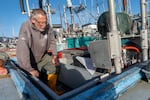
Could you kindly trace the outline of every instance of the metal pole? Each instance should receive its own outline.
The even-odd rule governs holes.
[[[62,26],[62,17],[60,8],[60,4],[58,5],[60,18],[61,28]]]
[[[47,7],[48,7],[49,20],[50,26],[53,27],[52,23],[51,12],[51,6],[50,8],[51,4],[49,2]]]
[[[66,6],[64,6],[64,19],[66,31],[66,34],[68,34],[68,24],[66,16]]]
[[[147,22],[146,17],[146,7],[147,3],[146,5],[146,0],[141,0],[141,10],[142,22],[142,28],[143,30],[146,29],[146,20]]]
[[[74,18],[72,8],[73,7],[69,7],[71,20],[71,23],[73,26],[74,22]]]
[[[146,11],[146,7],[147,3],[146,5],[146,0],[141,0],[141,9],[142,23],[141,37],[141,41],[142,51],[143,59],[141,60],[145,61],[148,60],[148,36],[147,23]]]
[[[115,69],[116,74],[122,73],[121,72],[122,65],[121,60],[121,40],[120,33],[117,29],[116,15],[115,11],[114,0],[108,0],[109,6],[109,13],[110,19],[109,17],[110,23],[110,32],[108,34],[108,40],[110,45],[110,49],[111,57],[112,58],[114,59]]]
[[[29,18],[30,16],[30,9],[28,0],[26,0],[27,9],[28,13]]]
[[[67,7],[69,8],[71,20],[72,27],[73,31],[75,26],[74,25],[74,20],[73,9],[71,0],[67,0]]]
[[[110,25],[111,31],[117,31],[117,26],[116,19],[115,6],[114,7],[115,3],[114,5],[114,0],[108,0],[109,2],[108,1],[109,5],[109,9],[110,21]]]

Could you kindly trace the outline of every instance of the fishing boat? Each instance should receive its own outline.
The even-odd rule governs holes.
[[[4,64],[5,62],[5,68],[7,68],[8,73],[4,75],[1,75],[0,81],[1,85],[1,91],[2,91],[1,95],[1,99],[4,100],[10,100],[8,99],[15,100],[20,100],[25,99],[32,100],[48,100],[50,99],[55,100],[74,99],[72,100],[83,99],[94,99],[109,100],[116,99],[117,97],[121,100],[120,98],[127,98],[124,100],[129,100],[128,94],[124,97],[119,96],[124,93],[129,89],[139,84],[143,84],[141,83],[143,76],[142,70],[145,66],[149,66],[150,61],[147,61],[140,64],[136,64],[136,65],[130,67],[130,70],[126,70],[119,75],[112,75],[108,77],[107,78],[108,74],[101,75],[101,77],[99,76],[95,77],[95,79],[93,76],[88,74],[88,73],[85,69],[79,68],[74,69],[75,66],[68,66],[66,65],[68,69],[67,70],[62,70],[64,74],[64,71],[68,73],[69,71],[69,75],[65,76],[60,75],[62,76],[59,77],[59,81],[66,82],[65,87],[61,88],[61,89],[64,93],[60,95],[61,94],[58,94],[47,86],[47,85],[37,78],[32,76],[31,75],[20,68],[15,61],[15,59],[7,59],[8,55],[4,54],[6,53],[1,53],[1,58],[5,59]],[[85,83],[81,85],[81,81],[82,83],[83,81],[81,77],[82,75],[90,75],[89,76],[85,76],[83,77],[87,77],[91,76],[93,78],[89,79],[87,79]],[[148,94],[144,93],[142,94],[146,97],[140,97],[143,98],[149,98],[149,92],[146,93]],[[146,85],[141,88],[147,87],[150,85],[149,84],[145,82],[142,83]],[[136,94],[132,93],[134,92],[128,92],[133,94],[132,97],[136,98]],[[79,74],[80,73],[75,71],[79,71],[83,72]],[[62,79],[68,79],[63,81],[62,80]],[[68,76],[70,75],[76,75],[74,76]],[[73,88],[71,90],[70,86],[71,87]],[[147,89],[142,90],[143,91]]]
[[[138,85],[145,84],[147,85],[143,85],[149,87],[149,76],[150,62],[148,58],[148,48],[147,29],[145,26],[146,17],[145,12],[145,0],[141,0],[141,6],[142,16],[140,17],[142,20],[141,26],[142,30],[138,33],[131,31],[133,23],[134,18],[131,18],[128,14],[123,12],[115,13],[114,6],[114,0],[108,0],[109,6],[109,12],[105,12],[99,17],[97,26],[99,32],[102,36],[101,40],[98,40],[89,42],[87,47],[71,48],[65,49],[58,52],[58,57],[61,63],[59,75],[58,75],[56,84],[54,83],[53,88],[49,86],[55,81],[48,80],[48,83],[45,83],[39,78],[34,77],[24,70],[19,66],[15,57],[11,58],[3,52],[0,53],[0,58],[4,63],[2,67],[6,73],[2,73],[0,81],[2,88],[3,94],[0,96],[6,100],[6,95],[11,95],[7,96],[8,100],[42,100],[84,100],[88,99],[93,100],[114,100],[116,99],[121,100],[127,98],[124,100],[130,100],[128,92],[133,94],[133,96],[138,97],[135,91],[131,92],[130,91],[134,87],[140,89]],[[150,99],[149,95],[149,90],[142,92],[148,92],[147,94],[145,93],[143,99]],[[21,4],[23,5],[23,0],[20,0]],[[133,28],[137,29],[137,25]],[[140,40],[142,37],[142,41]]]

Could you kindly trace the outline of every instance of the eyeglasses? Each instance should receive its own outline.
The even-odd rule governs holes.
[[[35,17],[36,22],[41,25],[46,25],[47,23],[47,21],[42,22],[38,21]]]

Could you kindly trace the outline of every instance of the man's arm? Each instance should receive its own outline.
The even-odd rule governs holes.
[[[26,29],[25,30],[25,25],[23,24],[20,30],[19,37],[19,39],[17,43],[17,51],[16,49],[17,59],[20,66],[21,67],[25,70],[29,72],[33,70],[35,70],[31,67],[30,60],[30,56],[29,45],[29,41]]]
[[[53,55],[52,58],[52,62],[55,66],[59,66],[60,64],[58,57],[55,55]]]

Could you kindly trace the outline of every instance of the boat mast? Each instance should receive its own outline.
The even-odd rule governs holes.
[[[64,13],[63,11],[65,25],[66,33],[67,35],[69,33],[68,26],[68,24],[66,16],[66,6],[64,6]]]
[[[74,22],[73,9],[71,0],[67,0],[67,7],[68,7],[70,12],[71,22],[73,30],[74,30]]]
[[[108,40],[110,47],[111,58],[112,58],[114,59],[115,69],[116,74],[122,73],[121,72],[122,65],[121,60],[121,40],[120,33],[117,29],[116,15],[115,11],[115,7],[114,0],[108,0],[109,7],[109,11],[110,19],[109,17],[110,23],[110,32],[108,34]]]
[[[62,16],[60,8],[60,3],[58,6],[59,10],[60,20],[61,28],[62,26]]]
[[[55,11],[51,9],[51,5],[49,1],[49,0],[44,1],[46,0],[42,1],[45,2],[45,6],[47,9],[47,15],[49,19],[49,23],[51,27],[53,27],[52,22],[52,13],[56,13],[55,12]],[[54,12],[52,12],[52,11],[53,11]]]
[[[141,4],[141,10],[142,24],[141,37],[142,52],[143,55],[142,56],[143,59],[141,60],[145,61],[148,60],[148,36],[147,23],[147,15],[146,14],[147,10],[146,12],[147,5],[146,0],[141,0],[140,4],[141,2],[140,6]]]

